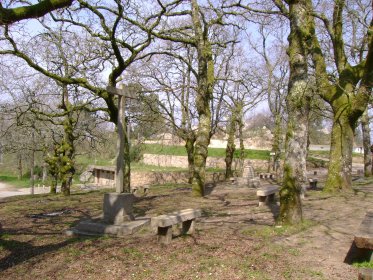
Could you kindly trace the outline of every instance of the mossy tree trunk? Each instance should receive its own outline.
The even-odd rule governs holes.
[[[330,82],[325,60],[317,37],[315,33],[315,29],[312,29],[313,36],[311,52],[315,68],[316,82],[318,91],[324,100],[330,104],[333,110],[333,126],[331,138],[332,140],[329,160],[329,167],[327,180],[324,189],[329,192],[345,191],[351,189],[351,176],[352,156],[353,136],[358,120],[365,110],[370,98],[371,94],[373,79],[373,18],[370,24],[367,34],[367,40],[363,42],[368,42],[368,52],[366,58],[361,57],[361,62],[355,66],[351,66],[345,52],[345,46],[343,38],[343,20],[345,4],[345,0],[336,0],[333,13],[333,22],[328,21],[325,17],[319,16],[324,23],[333,45],[334,62],[338,73],[338,80]]]
[[[185,146],[187,152],[188,164],[188,171],[189,175],[188,182],[190,184],[192,184],[194,175],[194,148],[195,138],[193,137],[189,137],[184,141],[186,141]]]
[[[204,194],[206,160],[208,155],[208,146],[210,142],[211,134],[211,115],[210,104],[213,94],[213,88],[215,79],[214,74],[214,66],[211,43],[209,42],[208,33],[208,24],[203,26],[199,6],[196,0],[192,0],[192,19],[196,41],[196,45],[198,56],[198,70],[197,87],[196,106],[198,114],[198,127],[194,151],[194,163],[195,167],[192,185],[193,194],[197,196],[203,196]]]
[[[366,109],[362,117],[361,118],[361,122],[363,138],[364,159],[364,173],[365,177],[369,177],[372,176],[372,166],[373,168],[372,161],[372,154],[370,148],[371,147],[370,134],[369,119],[368,110]]]
[[[331,143],[329,159],[328,176],[325,184],[324,191],[333,192],[336,190],[345,190],[351,188],[352,154],[352,150],[354,138],[354,132],[355,128],[351,122],[350,122],[348,114],[342,106],[338,106],[339,112],[334,112],[332,131],[331,136]]]
[[[286,100],[287,101],[288,119],[286,134],[284,173],[283,183],[280,192],[280,211],[279,222],[286,224],[296,224],[302,222],[302,206],[300,197],[302,185],[305,179],[307,146],[308,124],[308,120],[310,105],[310,93],[307,60],[307,48],[305,44],[307,39],[310,14],[310,1],[306,0],[289,1],[290,34],[288,38],[289,44],[288,51],[290,68],[290,72],[288,92]]]
[[[236,129],[236,122],[235,113],[232,111],[231,115],[227,129],[228,135],[225,158],[226,168],[225,174],[226,178],[234,177],[233,176],[232,163],[235,150],[235,142],[234,144]]]
[[[131,183],[130,185],[131,179],[131,164],[130,143],[130,138],[128,126],[128,118],[126,117],[124,121],[124,155],[123,176],[123,184],[124,192],[129,193],[130,193],[131,187]]]
[[[278,168],[278,167],[277,163],[280,161],[281,155],[281,139],[282,135],[281,122],[281,118],[280,114],[276,114],[275,117],[275,126],[273,135],[272,152],[276,153],[275,154],[273,158],[273,164],[274,164],[273,168],[276,173]]]
[[[244,143],[244,139],[243,130],[244,126],[243,119],[243,115],[241,114],[239,119],[238,120],[238,125],[239,143],[239,169],[241,174],[242,174],[244,166],[244,163],[246,156],[245,148]]]
[[[61,192],[65,195],[70,195],[70,191],[73,177],[75,173],[75,166],[74,162],[75,152],[75,147],[74,143],[75,139],[74,132],[74,128],[76,124],[76,120],[73,114],[73,107],[69,100],[69,95],[67,85],[62,85],[63,96],[61,108],[66,112],[65,119],[63,123],[64,133],[64,137],[61,144],[59,149],[60,159],[60,168]]]

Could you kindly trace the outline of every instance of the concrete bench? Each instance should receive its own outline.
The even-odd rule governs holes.
[[[310,178],[309,180],[308,178],[309,184],[309,189],[314,190],[318,189],[317,188],[317,186],[318,180],[314,178]]]
[[[366,214],[357,232],[354,237],[354,242],[357,248],[357,259],[369,261],[373,262],[373,210],[369,210]],[[359,279],[373,279],[373,269],[369,268],[365,269],[359,269]]]
[[[229,179],[231,183],[231,184],[235,184],[237,182],[237,178],[235,177],[230,177]]]
[[[260,173],[259,175],[260,179],[274,179],[274,174],[270,173]]]
[[[158,241],[163,244],[169,244],[172,239],[172,226],[177,224],[182,223],[182,227],[181,234],[193,234],[195,229],[195,219],[201,216],[201,209],[184,209],[170,214],[162,215],[155,217],[151,218],[151,224],[152,228],[157,228]]]
[[[257,191],[257,195],[259,199],[259,206],[261,206],[275,202],[275,194],[279,191],[279,187],[277,186],[273,186],[269,185],[271,186],[264,186],[260,187]]]
[[[149,190],[149,185],[143,185],[145,186],[141,186],[131,187],[131,191],[133,194],[137,194],[142,191],[143,195],[147,195]]]
[[[365,217],[362,222],[354,238],[355,243],[358,248],[365,249],[372,251],[373,251],[373,210],[371,210],[367,212]]]

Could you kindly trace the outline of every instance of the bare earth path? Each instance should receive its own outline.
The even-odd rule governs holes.
[[[9,184],[4,183],[0,182],[0,200],[4,199],[3,198],[21,195],[29,195],[30,193],[30,188],[17,188]],[[34,191],[35,194],[48,192],[46,191],[48,190],[41,188],[35,188]]]

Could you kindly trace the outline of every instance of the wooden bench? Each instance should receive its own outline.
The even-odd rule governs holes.
[[[259,199],[259,206],[267,205],[275,202],[275,194],[279,191],[279,187],[277,186],[270,185],[268,186],[264,186],[260,187],[257,191],[257,195]]]
[[[181,234],[193,234],[195,229],[195,219],[201,216],[201,209],[184,209],[170,214],[162,215],[155,217],[151,218],[151,224],[152,228],[157,228],[158,241],[163,244],[169,244],[172,239],[172,226],[177,224],[182,223]]]

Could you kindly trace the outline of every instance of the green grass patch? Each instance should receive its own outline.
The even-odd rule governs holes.
[[[354,268],[355,267],[362,268],[372,268],[373,270],[373,261],[367,262],[369,261],[363,261],[365,262],[361,262],[357,263],[359,262],[353,263]]]
[[[303,231],[315,225],[315,223],[311,221],[307,220],[306,220],[301,223],[302,224],[290,226],[286,225],[278,226],[257,226],[248,228],[241,231],[242,234],[252,236],[254,235],[262,238],[267,239],[271,238],[275,236],[289,236]]]
[[[9,174],[4,173],[0,173],[0,182],[6,183],[15,187],[22,188],[29,187],[30,185],[30,179],[28,178],[24,178],[18,179],[18,177],[14,175],[7,173]]]

